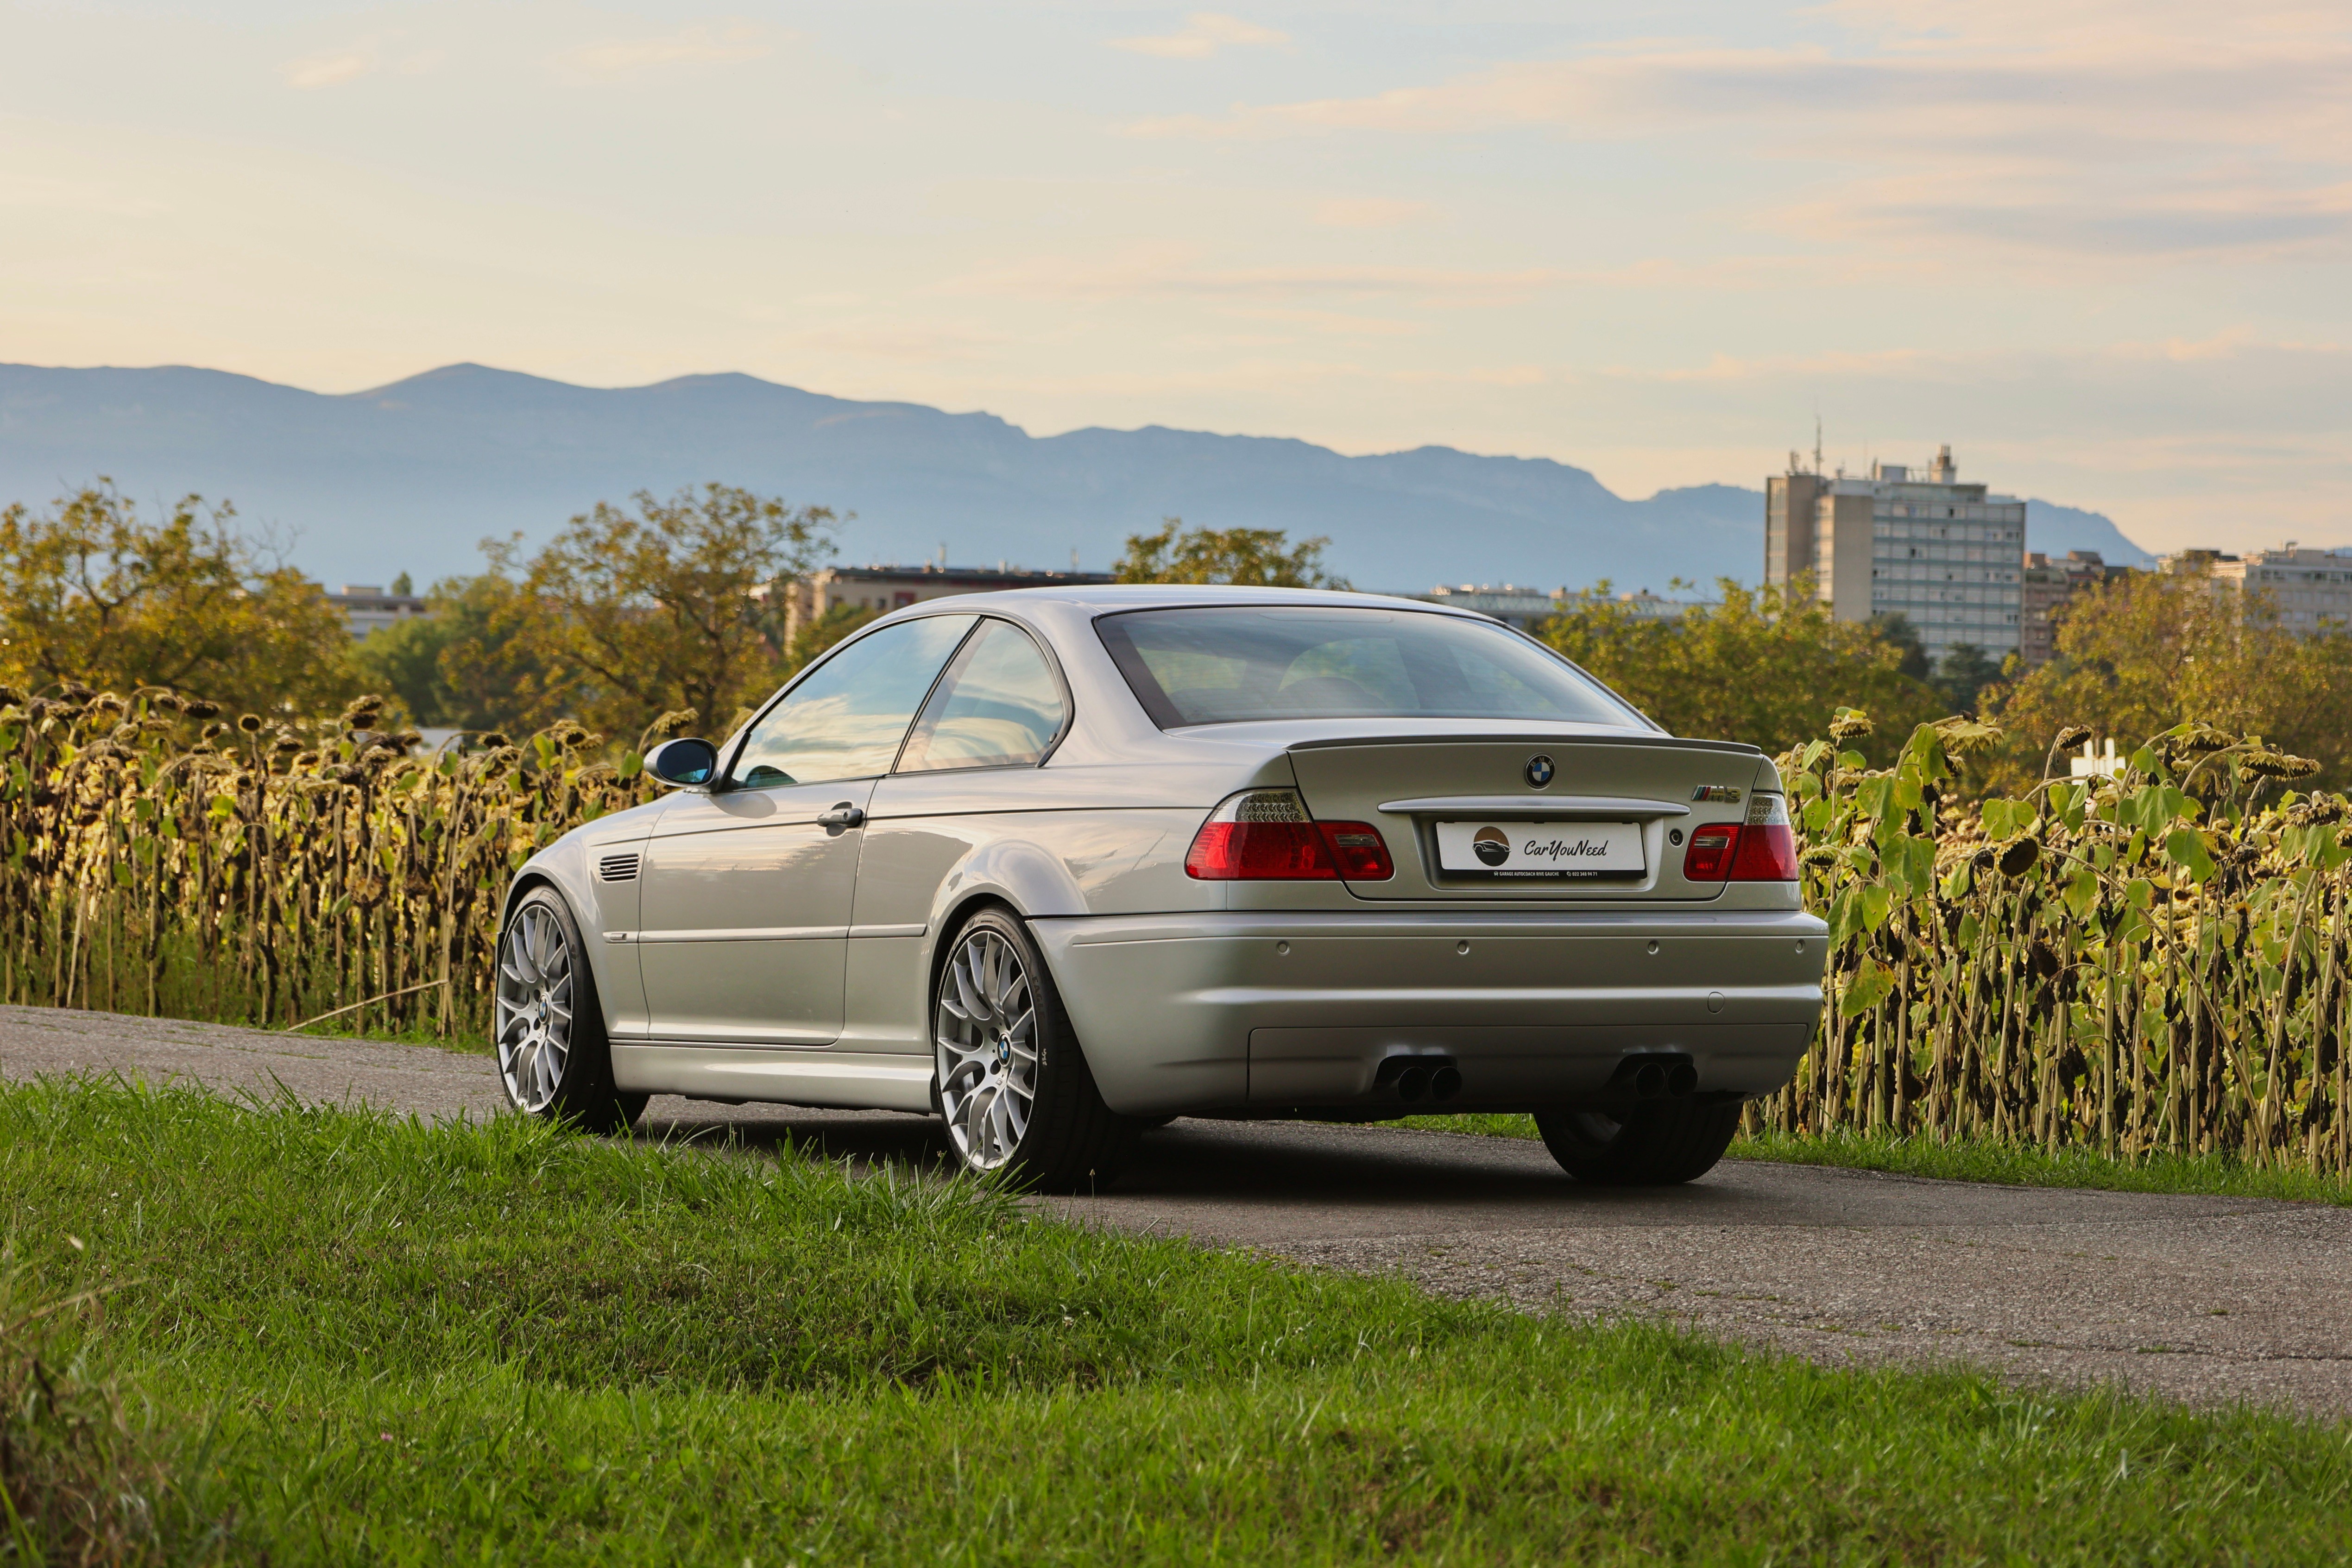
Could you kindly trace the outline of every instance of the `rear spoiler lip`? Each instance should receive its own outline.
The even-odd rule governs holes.
[[[1497,734],[1414,734],[1354,737],[1302,740],[1291,743],[1283,749],[1293,752],[1349,747],[1411,745],[1441,746],[1490,744],[1580,746],[1587,745],[1651,747],[1708,751],[1753,758],[1765,757],[1760,747],[1742,743],[1636,734],[1532,734],[1521,731]]]
[[[1377,809],[1382,813],[1420,817],[1453,815],[1466,818],[1514,820],[1559,819],[1605,821],[1649,820],[1692,815],[1690,805],[1637,798],[1530,795],[1515,797],[1476,796],[1416,798],[1381,802]]]

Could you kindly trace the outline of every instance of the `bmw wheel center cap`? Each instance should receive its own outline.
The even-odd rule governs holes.
[[[1553,760],[1549,755],[1537,755],[1529,759],[1525,768],[1525,777],[1531,787],[1541,789],[1551,781],[1555,772]]]

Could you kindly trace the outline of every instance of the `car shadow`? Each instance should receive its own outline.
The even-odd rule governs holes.
[[[932,1117],[887,1112],[849,1112],[768,1104],[735,1106],[664,1097],[655,1100],[635,1130],[639,1140],[773,1154],[789,1149],[803,1156],[860,1167],[896,1165],[925,1171],[952,1172],[952,1155],[943,1124]]]
[[[1391,1126],[1186,1118],[1143,1133],[1118,1180],[1097,1191],[1052,1201],[1108,1218],[1129,1210],[1193,1214],[1269,1207],[1358,1213],[1452,1211],[1496,1219],[1512,1212],[1559,1215],[1563,1210],[1682,1223],[1742,1200],[1720,1180],[1661,1190],[1591,1186],[1572,1180],[1531,1140],[1441,1134]],[[827,1111],[776,1105],[728,1106],[672,1099],[656,1101],[637,1131],[642,1138],[774,1154],[783,1150],[865,1170],[887,1165],[945,1176],[956,1169],[943,1125],[935,1118],[892,1113]]]

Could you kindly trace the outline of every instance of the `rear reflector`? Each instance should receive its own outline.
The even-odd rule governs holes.
[[[1378,829],[1365,822],[1313,822],[1297,793],[1287,789],[1248,790],[1226,800],[1200,829],[1185,858],[1188,875],[1199,880],[1385,880],[1393,875],[1392,861]]]
[[[1788,882],[1797,880],[1798,869],[1793,837],[1782,796],[1760,794],[1753,799],[1747,824],[1710,823],[1692,830],[1684,869],[1685,879],[1693,882]]]
[[[1393,876],[1393,865],[1382,837],[1375,827],[1368,823],[1341,821],[1318,824],[1337,862],[1341,878],[1351,881],[1384,881]]]
[[[1738,826],[1732,824],[1709,824],[1692,830],[1683,872],[1686,880],[1696,882],[1722,881],[1726,878],[1741,831]]]

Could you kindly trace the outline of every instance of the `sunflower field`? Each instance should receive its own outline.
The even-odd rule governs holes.
[[[1841,709],[1831,735],[1779,758],[1799,832],[1805,901],[1832,925],[1830,993],[1816,1043],[1792,1085],[1751,1107],[1748,1125],[1801,1135],[1840,1129],[2097,1150],[2112,1155],[2226,1153],[2257,1164],[2347,1172],[2346,1032],[2352,835],[2344,796],[2295,792],[2316,764],[2200,723],[2183,723],[2147,740],[2108,776],[2050,777],[2019,799],[1951,800],[1957,763],[2000,740],[1993,727],[1958,718],[1916,727],[1890,768],[1868,770],[1846,743],[1869,732],[1864,715]],[[2089,734],[2072,727],[2058,736],[2049,763]]]
[[[1869,769],[1853,743],[1870,733],[1866,716],[1844,709],[1831,733],[1779,758],[1801,841],[1804,897],[1832,930],[1828,994],[1817,1041],[1790,1086],[1749,1107],[1749,1128],[1802,1135],[1848,1130],[2137,1155],[2223,1153],[2261,1164],[2352,1174],[2344,1034],[2352,1025],[2352,818],[2343,796],[2296,791],[2316,766],[2243,736],[2186,722],[2139,745],[2110,776],[2051,777],[2019,798],[1964,800],[1959,771],[2001,738],[1994,727],[1958,717],[1915,728],[1890,768]],[[370,697],[311,724],[222,715],[210,704],[158,689],[121,695],[70,686],[38,696],[0,687],[0,1001],[205,1019],[282,1029],[332,1017],[340,1027],[435,1037],[488,1034],[499,898],[516,867],[572,826],[648,798],[642,748],[695,721],[692,712],[666,713],[625,750],[567,720],[518,741],[494,732],[423,757],[414,732],[381,728],[383,703]],[[2053,768],[2084,732],[2068,730],[2051,751]]]

